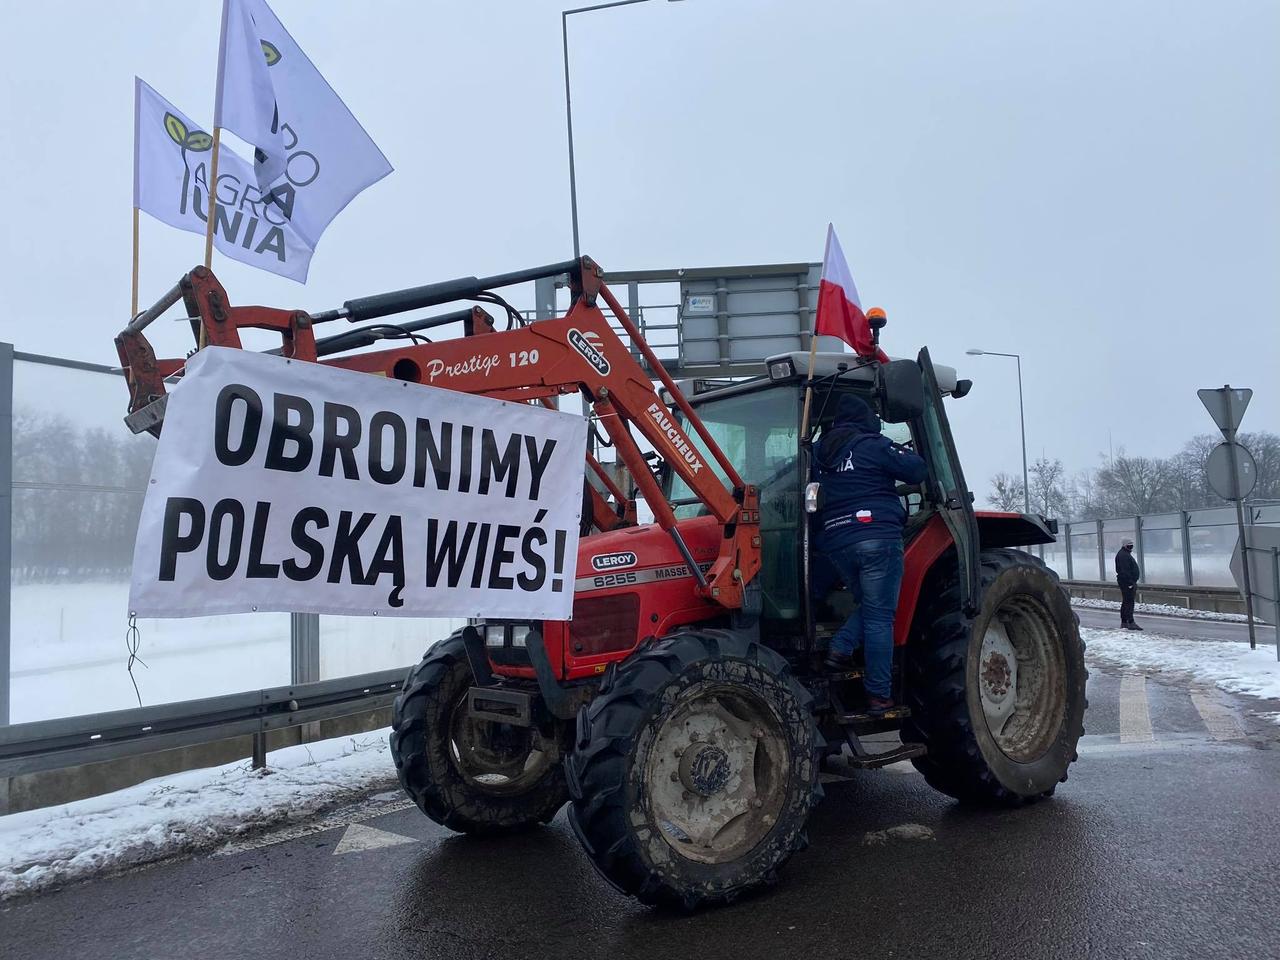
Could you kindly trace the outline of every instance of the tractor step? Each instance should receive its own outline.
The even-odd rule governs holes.
[[[841,682],[846,681],[859,680],[864,677],[864,670],[858,666],[844,671],[834,672],[827,675],[830,682]]]
[[[882,714],[874,714],[863,712],[837,714],[836,721],[843,727],[850,728],[858,734],[867,734],[898,729],[903,721],[912,714],[907,706],[898,706],[886,711]]]
[[[863,769],[870,769],[877,768],[922,756],[927,753],[927,748],[924,744],[914,743],[905,743],[893,749],[879,753],[860,756],[856,755],[847,759],[850,766]]]

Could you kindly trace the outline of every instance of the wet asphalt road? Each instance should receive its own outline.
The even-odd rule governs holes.
[[[590,868],[561,813],[552,826],[512,840],[476,841],[449,834],[388,793],[313,824],[316,832],[284,841],[272,834],[227,853],[162,864],[0,907],[0,957],[39,958],[317,958],[721,958],[834,957],[919,958],[1273,957],[1280,939],[1276,865],[1280,860],[1280,727],[1258,721],[1239,701],[1190,689],[1094,666],[1081,759],[1054,799],[1022,810],[989,812],[964,810],[933,791],[907,765],[834,779],[809,828],[813,845],[790,863],[778,888],[733,907],[687,916],[644,908],[612,891]],[[926,839],[876,838],[875,832],[906,824],[927,827]],[[352,850],[370,839],[390,846]]]

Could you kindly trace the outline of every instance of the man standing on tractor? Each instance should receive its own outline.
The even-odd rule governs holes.
[[[1136,587],[1141,575],[1139,565],[1132,555],[1135,543],[1131,538],[1124,538],[1114,560],[1118,587],[1121,594],[1121,613],[1122,629],[1143,630],[1134,620],[1134,608],[1136,593]]]
[[[918,484],[926,478],[927,465],[920,456],[882,436],[880,420],[865,401],[852,394],[841,395],[834,421],[821,440],[814,459],[815,473],[824,497],[819,547],[840,574],[858,606],[833,638],[825,666],[834,671],[848,670],[854,650],[863,647],[869,712],[882,713],[893,707],[891,677],[894,620],[903,570],[903,529],[907,515],[896,490],[896,483]]]

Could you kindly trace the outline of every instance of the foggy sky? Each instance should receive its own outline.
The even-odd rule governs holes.
[[[888,309],[887,349],[909,356],[921,345],[977,382],[971,395],[950,408],[970,484],[982,499],[994,470],[1020,470],[1013,361],[964,356],[967,346],[1023,353],[1029,454],[1063,458],[1070,472],[1095,465],[1109,447],[1168,456],[1190,435],[1213,430],[1194,390],[1227,382],[1256,389],[1244,428],[1279,430],[1277,305],[1280,300],[1280,57],[1280,5],[1267,2],[912,3],[731,0],[658,1],[570,18],[582,249],[613,270],[820,260],[827,220],[834,221],[865,303]],[[571,257],[558,2],[273,2],[272,7],[397,168],[340,214],[320,243],[305,287],[215,256],[215,268],[235,302],[323,310],[351,297],[462,275],[496,273]],[[135,72],[203,125],[211,121],[220,2],[0,2],[0,187],[4,192],[0,336],[23,350],[115,363],[112,339],[129,314],[132,87]],[[142,217],[142,302],[149,303],[202,257],[203,240]],[[189,348],[176,329],[153,327],[162,355]]]

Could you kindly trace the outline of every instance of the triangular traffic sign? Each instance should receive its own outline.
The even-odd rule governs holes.
[[[1218,427],[1228,438],[1239,426],[1253,393],[1251,388],[1232,388],[1225,386],[1221,388],[1197,390],[1198,396]]]

